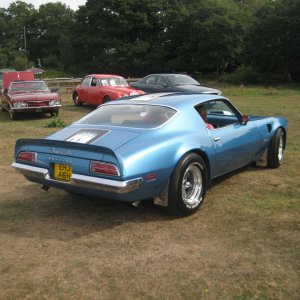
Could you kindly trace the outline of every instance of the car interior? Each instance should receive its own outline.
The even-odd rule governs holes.
[[[218,128],[237,123],[241,121],[239,115],[239,113],[234,111],[234,109],[230,107],[227,103],[221,100],[217,100],[213,101],[210,101],[197,106],[195,108],[206,124],[211,124],[214,128]]]

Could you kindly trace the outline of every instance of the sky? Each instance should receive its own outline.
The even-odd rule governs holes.
[[[37,10],[41,4],[44,4],[50,2],[61,2],[65,4],[71,8],[71,9],[76,10],[78,9],[78,6],[83,5],[86,3],[86,0],[20,0],[29,4],[33,4]],[[0,5],[1,8],[8,8],[11,3],[15,2],[15,0],[1,0]]]

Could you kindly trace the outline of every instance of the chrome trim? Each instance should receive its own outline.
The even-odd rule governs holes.
[[[70,186],[78,187],[83,188],[89,188],[98,190],[103,191],[116,193],[121,194],[128,193],[137,190],[143,182],[143,178],[138,178],[130,180],[124,181],[119,181],[101,178],[83,175],[73,173],[70,182],[66,182],[57,180],[50,178],[50,175],[48,169],[31,166],[15,162],[13,162],[11,166],[25,176],[42,180],[45,180],[49,182],[64,184]]]
[[[11,166],[15,168],[22,174],[25,176],[28,176],[39,179],[47,179],[47,176],[49,176],[49,173],[47,169],[31,166],[19,163],[13,162]]]
[[[53,108],[57,108],[62,106],[61,103],[60,105],[50,106],[38,106],[28,107],[16,108],[12,106],[10,108],[14,110],[25,110],[36,109]]]

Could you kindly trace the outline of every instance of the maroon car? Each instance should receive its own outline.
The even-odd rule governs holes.
[[[129,86],[126,80],[122,77],[117,75],[101,74],[92,74],[84,77],[82,81],[75,89],[72,96],[75,105],[78,106],[82,105],[84,103],[94,106],[98,106],[103,103],[125,97],[129,96],[145,94],[146,93],[142,91]]]
[[[59,94],[50,91],[50,90],[44,81],[28,80],[26,79],[31,77],[29,74],[24,74],[29,72],[12,72],[3,74],[3,86],[4,90],[1,96],[1,105],[2,111],[8,111],[11,119],[15,120],[18,114],[27,112],[31,113],[35,112],[40,113],[50,113],[51,116],[58,115],[61,104],[61,99]]]

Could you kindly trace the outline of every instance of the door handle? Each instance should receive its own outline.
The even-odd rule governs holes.
[[[212,139],[215,141],[218,141],[222,139],[220,137],[216,137]]]

